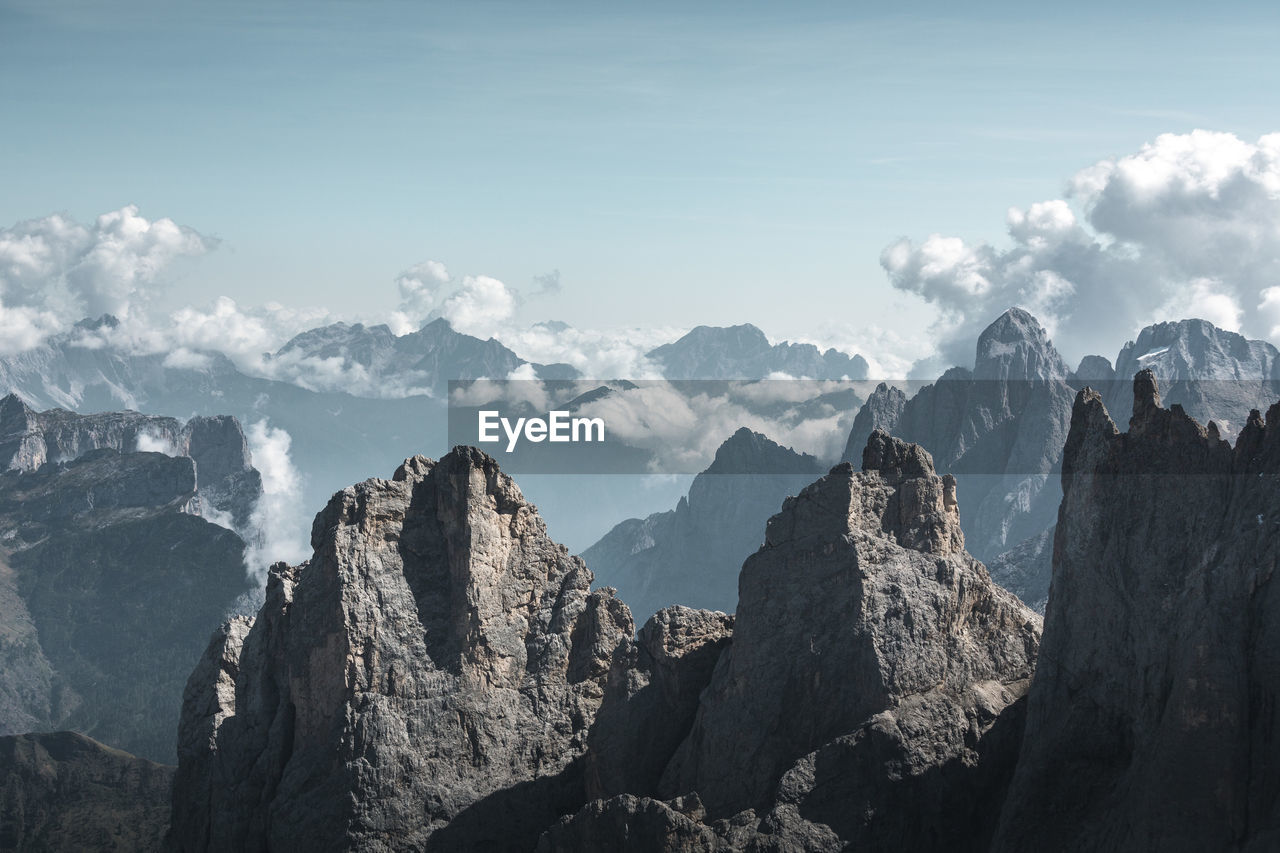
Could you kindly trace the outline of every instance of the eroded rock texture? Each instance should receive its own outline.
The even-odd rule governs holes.
[[[899,388],[880,382],[856,414],[841,460],[860,465],[863,450],[872,433],[877,429],[893,433],[900,419],[907,400],[907,395]]]
[[[270,575],[266,601],[254,622],[234,621],[217,634],[188,684],[180,732],[172,843],[177,850],[529,850],[555,818],[581,805],[587,733],[600,705],[615,648],[634,633],[629,611],[608,591],[590,592],[591,572],[547,536],[542,520],[491,458],[472,448],[457,448],[436,463],[419,456],[406,461],[391,480],[369,480],[337,493],[313,525],[313,557],[299,567],[276,566]]]
[[[603,703],[589,737],[586,796],[591,800],[624,793],[654,795],[663,771],[679,745],[691,729],[701,693],[708,684],[717,661],[731,641],[733,617],[723,613],[676,606],[659,610],[641,629],[637,638],[621,644],[614,653]]]
[[[1280,405],[1271,406],[1265,424],[1257,410],[1250,415],[1233,449],[1213,424],[1203,428],[1178,406],[1162,408],[1154,374],[1144,369],[1135,377],[1128,433],[1119,433],[1097,392],[1084,388],[1076,398],[1063,465],[1064,495],[1055,536],[1053,576],[1040,663],[1031,692],[1023,748],[996,846],[1000,850],[1147,850],[1180,851],[1273,850],[1280,846],[1280,717],[1280,590],[1274,578],[1280,542]]]
[[[693,727],[663,772],[655,796],[633,791],[592,803],[550,829],[541,841],[541,850],[632,849],[711,850],[984,849],[1016,758],[1025,692],[1035,663],[1040,631],[1038,616],[991,582],[984,568],[964,550],[953,478],[937,476],[927,452],[875,431],[865,450],[861,474],[844,463],[790,499],[769,522],[764,546],[743,565],[733,635],[700,699]]]

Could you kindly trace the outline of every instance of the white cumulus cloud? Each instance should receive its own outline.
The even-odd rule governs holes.
[[[179,257],[204,254],[216,245],[216,241],[167,218],[147,220],[136,206],[130,205],[100,216],[89,226],[57,214],[22,222],[0,231],[0,297],[6,306],[37,309],[76,319],[108,313],[126,317],[134,303],[146,300],[148,289],[159,284],[167,267]]]
[[[310,520],[301,505],[301,476],[294,466],[290,455],[291,437],[284,429],[272,427],[265,420],[252,423],[246,433],[253,465],[261,473],[263,493],[251,513],[249,544],[244,560],[250,574],[263,581],[270,565],[279,560],[295,565],[310,556],[309,541]]]
[[[1066,197],[1010,210],[1006,225],[1012,245],[1004,248],[933,234],[919,243],[904,238],[885,248],[880,259],[894,287],[920,296],[940,310],[935,330],[946,359],[965,364],[980,328],[1008,307],[1018,306],[1036,313],[1071,359],[1092,351],[1108,355],[1146,323],[1196,316],[1252,336],[1275,339],[1280,322],[1280,298],[1273,289],[1280,280],[1280,134],[1270,134],[1250,143],[1231,134],[1199,130],[1186,134],[1165,134],[1132,154],[1103,161],[1080,171],[1069,182]]]

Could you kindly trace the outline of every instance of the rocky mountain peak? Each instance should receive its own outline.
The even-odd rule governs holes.
[[[1148,369],[1160,380],[1166,404],[1180,404],[1187,413],[1202,423],[1212,420],[1233,433],[1243,426],[1251,409],[1263,406],[1280,394],[1280,351],[1266,341],[1250,340],[1237,333],[1221,329],[1204,320],[1189,319],[1155,324],[1142,329],[1136,340],[1125,344],[1115,361],[1115,378],[1128,377]],[[1127,382],[1115,381],[1103,396],[1109,410],[1122,419],[1129,411]]]
[[[798,453],[773,441],[762,434],[742,427],[720,445],[711,464],[703,473],[708,474],[793,474],[808,468],[816,474],[819,470],[817,461],[811,455]]]
[[[547,536],[543,520],[492,458],[474,448],[458,447],[439,460],[410,457],[389,480],[370,479],[336,493],[312,525],[312,559],[298,567],[276,567],[264,606],[248,630],[218,634],[189,683],[181,726],[173,837],[179,850],[334,847],[364,848],[389,835],[405,848],[437,843],[441,849],[530,849],[541,828],[581,796],[585,737],[598,708],[613,649],[634,633],[630,612],[610,591],[592,592],[590,570]]]
[[[657,364],[667,379],[762,379],[777,373],[814,379],[865,378],[868,367],[866,360],[858,355],[850,356],[832,348],[822,351],[812,344],[784,342],[772,345],[763,331],[750,323],[727,327],[698,326],[674,342],[660,346],[648,352],[647,357]]]
[[[247,439],[237,418],[226,416],[195,416],[185,423],[170,417],[143,414],[132,411],[81,414],[58,408],[36,413],[16,395],[11,394],[0,400],[0,464],[11,470],[33,472],[46,463],[71,461],[95,450],[111,449],[124,454],[140,451],[187,457],[195,462],[199,499],[194,508],[197,513],[227,513],[238,528],[245,529],[254,505],[262,493],[260,473],[252,467]]]
[[[1049,340],[1046,332],[1033,315],[1022,309],[1012,307],[989,325],[978,338],[973,377],[980,380],[1045,380],[1062,379],[1069,375],[1069,370]]]
[[[894,431],[897,427],[907,400],[906,394],[898,388],[881,381],[856,414],[841,461],[858,462],[870,436],[875,430]]]
[[[732,639],[703,695],[693,729],[665,772],[661,789],[666,797],[696,792],[712,818],[760,806],[774,795],[779,778],[795,762],[824,761],[805,754],[873,722],[877,714],[908,708],[935,690],[949,696],[958,720],[990,699],[980,731],[1026,688],[1038,640],[1038,619],[1010,594],[993,586],[982,567],[963,551],[953,481],[937,477],[928,453],[879,431],[869,439],[862,473],[845,462],[789,499],[769,522],[764,546],[744,562],[739,582],[740,597]],[[966,699],[974,680],[991,680],[987,699]],[[1001,640],[954,644],[948,638],[957,632]],[[791,781],[806,791],[815,783],[808,777]],[[953,739],[934,730],[935,743]],[[841,807],[855,812],[861,807],[847,802]],[[911,738],[904,726],[894,737]]]
[[[862,470],[866,472],[877,472],[888,484],[897,485],[904,480],[934,477],[935,471],[931,455],[919,445],[909,444],[893,437],[883,430],[876,430],[870,435],[863,453]]]
[[[711,465],[697,476],[673,510],[621,522],[582,555],[602,582],[615,587],[636,614],[649,614],[674,603],[731,612],[737,602],[738,576],[743,560],[760,546],[765,523],[787,496],[795,494],[825,470],[815,457],[782,446],[763,435],[743,427],[721,444]]]
[[[1091,382],[1106,383],[1115,379],[1115,371],[1110,360],[1102,356],[1096,355],[1086,355],[1081,360],[1074,374],[1075,379],[1081,382]]]
[[[786,500],[780,512],[769,520],[766,531],[766,548],[820,534],[830,535],[834,524],[848,533],[885,535],[901,547],[943,556],[964,551],[964,535],[960,528],[955,477],[937,477],[930,454],[918,445],[908,444],[879,429],[871,434],[863,454],[863,472],[858,474],[848,462],[835,466],[827,475]]]
[[[108,313],[103,314],[96,318],[85,318],[75,323],[75,328],[95,331],[105,328],[114,329],[119,327],[120,323],[119,319],[113,315]]]
[[[1161,407],[1161,399],[1154,372],[1149,368],[1138,371],[1133,381],[1133,411],[1130,423],[1132,428],[1140,428],[1156,416]]]

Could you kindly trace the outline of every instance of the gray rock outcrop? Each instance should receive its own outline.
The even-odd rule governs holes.
[[[1076,383],[1092,383],[1100,387],[1104,387],[1115,379],[1115,370],[1109,360],[1103,356],[1093,355],[1086,355],[1082,359],[1072,377]]]
[[[313,524],[313,557],[299,567],[275,566],[269,577],[266,601],[255,620],[234,621],[217,634],[188,684],[179,734],[179,770],[175,785],[172,848],[178,850],[531,850],[543,829],[584,800],[583,754],[610,670],[614,650],[634,633],[630,613],[610,590],[590,592],[591,572],[547,537],[544,523],[492,459],[477,450],[459,447],[436,463],[419,456],[406,461],[391,480],[369,480],[337,493]]]
[[[781,776],[800,758],[842,736],[856,732],[877,716],[919,703],[939,702],[964,724],[958,732],[928,732],[955,749],[972,723],[980,732],[1023,691],[1034,667],[1040,620],[989,579],[984,568],[964,551],[953,477],[936,477],[928,453],[878,432],[873,434],[864,453],[863,474],[843,464],[787,502],[769,523],[764,547],[744,563],[733,640],[702,699],[694,728],[664,776],[663,788],[670,795],[696,791],[710,814],[717,817],[768,804]]]
[[[262,492],[261,476],[253,466],[246,438],[238,420],[229,416],[196,416],[184,424],[174,418],[128,411],[80,414],[57,408],[37,413],[13,393],[0,400],[0,466],[9,470],[33,471],[49,461],[70,461],[92,450],[108,448],[121,452],[157,451],[176,456],[186,456],[195,461],[199,500],[193,507],[197,514],[226,513],[241,531],[247,527],[252,509]]]
[[[875,389],[859,409],[855,419],[840,461],[860,465],[862,453],[872,433],[877,430],[893,433],[896,429],[907,401],[907,395],[900,389],[882,382]]]
[[[1280,404],[1270,407],[1265,423],[1256,409],[1248,417],[1233,448],[1214,425],[1201,426],[1178,405],[1163,408],[1153,371],[1142,370],[1133,381],[1128,432],[1119,432],[1098,392],[1085,388],[1076,397],[1063,463],[1064,496],[1055,533],[1052,589],[1047,608],[1040,662],[1029,697],[1025,735],[1011,792],[1003,811],[995,850],[1131,850],[1204,851],[1275,850],[1280,843],[1280,769],[1274,759],[1280,739],[1280,656],[1280,590],[1274,576],[1280,553]]]
[[[718,659],[731,642],[733,618],[723,613],[673,606],[656,612],[633,639],[623,643],[615,650],[602,705],[589,735],[585,795],[589,800],[625,794],[655,795],[665,767],[691,729],[701,693],[709,682]]]
[[[1024,703],[1039,644],[1039,619],[1012,595],[992,583],[981,565],[964,551],[953,477],[939,478],[924,450],[876,431],[866,447],[862,474],[844,463],[790,499],[769,522],[765,546],[744,563],[733,633],[699,701],[692,728],[664,770],[655,794],[633,791],[594,801],[546,831],[538,849],[547,853],[596,849],[699,851],[832,851],[849,849],[982,850],[988,841],[1017,755]]]
[[[169,801],[174,769],[112,749],[74,732],[50,733],[0,737],[0,851],[62,851],[66,853],[96,853],[111,850],[151,853],[161,850],[169,819]]]

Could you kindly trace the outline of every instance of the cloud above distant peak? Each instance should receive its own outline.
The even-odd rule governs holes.
[[[1146,323],[1196,316],[1253,337],[1280,339],[1280,174],[1280,134],[1270,134],[1250,143],[1231,134],[1199,130],[1184,134],[1165,134],[1132,154],[1102,161],[1079,172],[1069,180],[1065,197],[1009,210],[1005,226],[1012,245],[1004,248],[934,234],[919,242],[904,238],[883,249],[881,263],[894,287],[922,297],[940,311],[934,332],[948,361],[968,364],[974,340],[984,326],[1011,305],[1035,313],[1070,359],[1092,352],[1110,356]]]
[[[166,218],[147,220],[136,206],[130,205],[100,216],[88,226],[58,214],[25,221],[0,231],[0,300],[7,309],[26,309],[72,319],[109,313],[126,318],[136,303],[147,301],[151,289],[161,284],[166,269],[180,257],[201,255],[216,247],[217,241]]]
[[[435,260],[427,260],[404,271],[395,279],[401,302],[388,323],[396,334],[404,334],[420,328],[425,322],[442,317],[457,331],[483,338],[490,337],[514,316],[519,296],[500,280],[486,275],[466,275],[458,282],[451,276],[445,264]]]
[[[500,280],[487,276],[465,276],[462,286],[444,301],[438,314],[448,320],[456,331],[482,338],[487,338],[493,335],[514,316],[516,305],[516,295]]]

